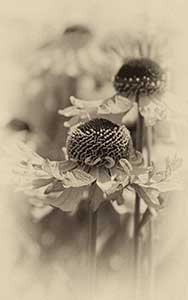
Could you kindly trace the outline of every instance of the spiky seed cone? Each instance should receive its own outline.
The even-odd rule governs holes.
[[[72,159],[83,165],[91,164],[91,162],[98,162],[94,165],[104,165],[106,162],[106,158],[109,157],[113,159],[115,163],[118,162],[119,159],[128,157],[128,152],[130,138],[130,134],[128,130],[124,125],[120,126],[111,122],[111,121],[104,119],[94,119],[78,126],[72,130],[71,130],[67,139],[66,146],[69,159]]]

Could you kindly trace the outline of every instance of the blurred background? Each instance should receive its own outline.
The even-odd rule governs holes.
[[[137,33],[155,33],[154,38],[159,39],[165,34],[170,45],[164,59],[170,66],[172,77],[170,89],[173,95],[172,102],[175,111],[185,106],[188,100],[187,93],[188,64],[187,5],[185,0],[160,0],[109,1],[105,0],[75,1],[44,0],[30,1],[21,1],[0,3],[0,139],[2,144],[8,139],[22,139],[42,155],[57,160],[61,159],[65,156],[61,150],[65,143],[67,130],[62,124],[67,120],[57,114],[57,110],[70,105],[69,98],[72,95],[88,100],[106,98],[114,92],[110,81],[119,67],[115,57],[113,62],[106,48],[113,47],[113,39],[125,32],[127,36]],[[35,207],[24,195],[4,185],[2,180],[0,192],[1,196],[0,207],[0,231],[1,235],[0,257],[1,269],[0,274],[1,286],[0,295],[2,299],[49,300],[59,297],[66,299],[84,299],[86,286],[84,273],[87,227],[87,212],[83,203],[75,216],[65,214],[57,209]],[[188,242],[187,238],[188,226],[188,216],[187,191],[169,194],[167,204],[156,221],[156,227],[154,255],[156,259],[156,276],[155,299],[188,299],[188,293],[186,281],[188,266]],[[131,230],[128,226],[130,215],[121,223],[118,216],[108,204],[100,213],[98,250],[100,267],[97,285],[97,300],[132,298],[132,274],[129,253],[132,249],[131,241]],[[184,158],[183,181],[186,186],[187,178],[187,127],[176,119],[173,132],[169,131],[169,124],[163,123],[156,129],[157,142],[154,152],[158,160],[177,149]],[[127,124],[134,133],[134,118]],[[162,53],[166,46],[166,38],[158,51]],[[185,124],[188,113],[184,110]]]

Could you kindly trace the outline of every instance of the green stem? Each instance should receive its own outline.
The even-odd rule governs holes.
[[[89,290],[89,300],[93,300],[95,299],[95,295],[96,277],[96,265],[97,261],[96,256],[96,252],[97,232],[97,218],[98,214],[97,211],[93,211],[89,205],[89,223],[88,230],[89,228],[88,237],[88,266]]]

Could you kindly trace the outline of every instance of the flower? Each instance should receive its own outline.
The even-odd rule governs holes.
[[[78,206],[81,200],[88,197],[89,193],[95,186],[95,192],[93,192],[91,204],[96,210],[101,202],[106,200],[106,192],[112,184],[116,167],[122,158],[127,159],[133,155],[130,146],[130,135],[128,130],[124,125],[120,126],[104,119],[94,119],[71,129],[67,139],[66,146],[67,155],[68,159],[63,161],[51,161],[40,156],[23,144],[14,145],[12,149],[14,152],[14,157],[9,156],[13,176],[11,177],[17,186],[32,198],[40,205],[51,205],[60,208],[65,211],[74,211]],[[96,192],[98,196],[95,197]]]
[[[117,93],[133,102],[137,102],[141,115],[144,117],[146,125],[151,126],[155,125],[157,120],[161,120],[166,117],[166,109],[165,105],[161,100],[163,95],[165,91],[166,83],[166,76],[164,71],[159,64],[149,58],[142,57],[144,58],[131,58],[126,61],[120,69],[116,75],[114,81],[114,86]]]
[[[69,133],[66,144],[67,155],[68,159],[63,161],[51,161],[42,157],[23,144],[15,145],[10,151],[14,151],[16,159],[9,156],[12,161],[10,165],[12,170],[13,180],[19,188],[25,192],[29,197],[33,204],[38,206],[49,205],[53,207],[57,207],[64,211],[71,212],[75,212],[78,208],[81,201],[88,200],[92,209],[97,210],[103,201],[110,201],[115,209],[118,211],[117,207],[123,205],[128,205],[127,200],[124,196],[129,192],[133,193],[137,192],[144,201],[149,209],[157,211],[161,206],[159,199],[162,190],[172,188],[166,180],[177,167],[177,164],[168,162],[168,168],[164,171],[159,172],[153,167],[148,168],[143,165],[143,159],[141,154],[133,149],[131,137],[129,132],[125,125],[118,125],[106,119],[94,119],[78,125],[72,128]]]
[[[106,61],[105,56],[98,45],[98,42],[90,26],[80,23],[74,23],[66,26],[62,33],[58,33],[48,41],[47,41],[37,49],[37,53],[35,54],[34,59],[31,59],[31,64],[29,65],[29,69],[32,74],[32,76],[36,77],[40,74],[51,74],[52,76],[56,75],[60,75],[64,74],[72,77],[76,77],[84,74],[88,74],[92,76],[100,76],[101,70],[106,68]]]
[[[62,115],[74,117],[76,118],[70,120],[71,124],[81,119],[85,119],[89,116],[93,117],[96,115],[106,115],[124,113],[122,120],[124,124],[126,121],[127,115],[130,110],[138,107],[140,113],[144,118],[146,126],[154,126],[156,122],[165,119],[169,115],[170,111],[168,107],[170,98],[174,98],[168,90],[169,88],[169,74],[165,65],[159,54],[159,47],[161,46],[161,42],[157,44],[152,35],[151,37],[143,35],[141,37],[137,35],[131,39],[129,35],[126,37],[122,35],[121,39],[127,39],[127,44],[118,42],[112,45],[112,39],[109,46],[108,51],[105,49],[108,57],[111,52],[111,60],[117,61],[118,56],[118,63],[115,64],[119,67],[114,77],[113,84],[115,91],[115,95],[106,99],[93,101],[82,101],[74,98],[70,100],[75,107],[73,110],[69,107],[59,111]]]

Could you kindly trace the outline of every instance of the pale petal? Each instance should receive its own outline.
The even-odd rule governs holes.
[[[65,115],[63,116],[70,117],[75,116],[80,114],[81,110],[78,108],[74,106],[69,106],[71,107],[67,107],[64,109],[59,109],[58,112],[60,115]]]
[[[155,98],[144,97],[140,99],[140,103],[139,108],[140,113],[144,118],[146,127],[147,126],[154,126],[156,122],[165,119],[167,116],[167,109],[165,103]]]
[[[135,123],[138,117],[138,108],[137,103],[131,101],[133,104],[132,108],[127,112],[126,113],[122,118],[122,123],[125,123],[127,125],[131,125]]]
[[[63,177],[63,183],[65,187],[79,187],[87,185],[89,185],[96,180],[95,178],[88,173],[87,173],[82,170],[78,168],[75,169],[71,171],[68,171]]]
[[[97,175],[97,184],[103,192],[107,192],[110,188],[112,183],[111,177],[108,172],[108,170],[103,167],[100,167],[96,170],[98,171],[96,177]]]
[[[40,221],[52,212],[54,209],[53,207],[49,206],[45,205],[47,206],[39,207],[34,207],[31,209],[31,213],[32,217],[33,218],[35,222],[39,222]]]
[[[184,186],[183,186],[182,182],[178,181],[176,177],[173,181],[173,179],[157,183],[152,184],[152,187],[157,189],[161,192],[176,191],[182,191],[184,190]]]
[[[82,108],[97,107],[104,101],[102,100],[87,100],[89,101],[79,99],[75,97],[71,96],[70,98],[70,102],[73,103],[71,104],[79,108]]]
[[[92,157],[87,157],[85,160],[85,164],[90,166],[94,166],[101,161],[101,158],[99,157],[94,160],[93,159]]]
[[[105,167],[110,169],[115,166],[115,160],[112,158],[108,156],[106,156],[105,159],[106,160]]]
[[[119,188],[119,186],[127,186],[129,184],[130,178],[129,173],[125,172],[125,171],[121,166],[117,166],[116,164],[116,166],[110,169],[111,174],[112,178],[111,188],[109,189],[108,193],[112,193],[114,190]]]
[[[148,207],[152,207],[156,209],[160,208],[159,198],[158,200],[158,198],[160,193],[157,189],[150,187],[143,186],[136,184],[132,184],[132,186],[136,191],[138,194],[145,202],[148,206]]]
[[[128,160],[124,159],[120,159],[119,162],[123,169],[126,175],[127,173],[127,175],[131,173],[129,172],[132,171],[132,166],[129,162]]]
[[[60,161],[51,161],[48,159],[46,159],[43,164],[43,170],[46,172],[50,175],[60,180],[61,180],[65,177],[64,176],[63,174],[75,168],[76,168],[77,164],[76,162],[68,160]]]
[[[132,102],[128,99],[117,94],[112,97],[103,101],[103,102],[98,108],[98,113],[101,114],[110,114],[110,113],[114,114],[123,113],[129,111],[132,107],[133,106]]]
[[[72,126],[77,125],[80,121],[80,114],[79,116],[75,116],[70,119],[69,121],[65,121],[64,123],[64,127],[68,127],[68,128]]]

